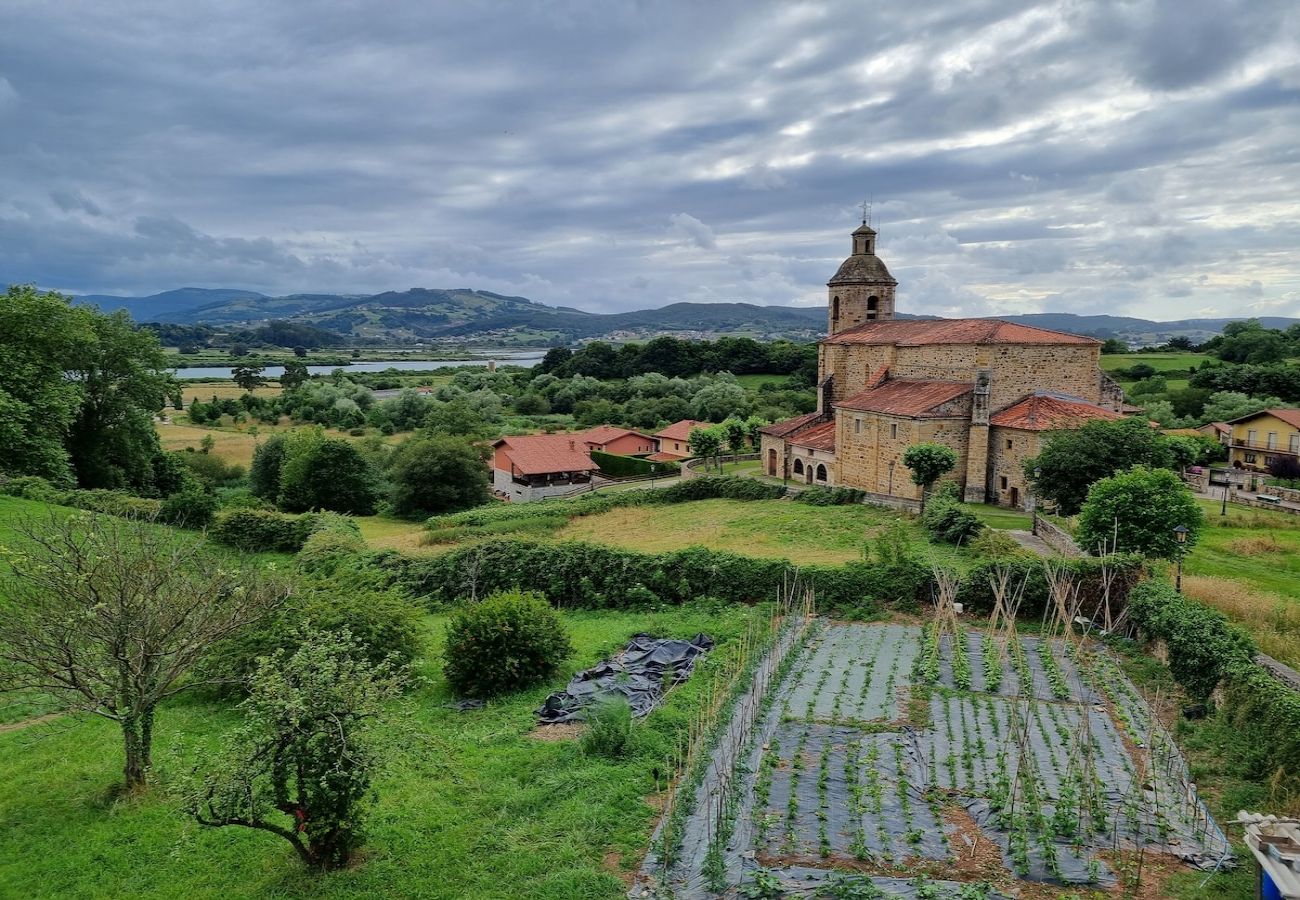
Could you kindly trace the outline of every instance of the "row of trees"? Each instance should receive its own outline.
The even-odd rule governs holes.
[[[162,349],[153,334],[137,330],[123,311],[107,316],[87,307],[74,307],[66,296],[38,291],[32,286],[10,286],[0,304],[0,473],[8,475],[37,475],[61,486],[129,489],[149,496],[167,492],[166,466],[151,419],[175,388]]]
[[[727,372],[734,374],[783,374],[793,376],[800,385],[811,386],[816,378],[817,348],[812,344],[798,344],[787,341],[760,342],[749,338],[723,337],[713,341],[692,341],[664,335],[643,344],[625,344],[616,348],[606,342],[594,341],[575,351],[567,348],[551,348],[536,368],[539,373],[561,376],[584,375],[601,379],[618,379],[655,372],[670,377],[687,377],[704,373]]]

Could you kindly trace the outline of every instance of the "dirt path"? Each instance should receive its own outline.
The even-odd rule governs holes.
[[[1006,530],[1001,532],[1009,536],[1021,546],[1043,557],[1050,557],[1058,555],[1041,538],[1029,531],[1023,530]]]
[[[51,721],[61,717],[62,713],[51,713],[11,723],[0,724],[0,734],[21,730],[36,725]]]

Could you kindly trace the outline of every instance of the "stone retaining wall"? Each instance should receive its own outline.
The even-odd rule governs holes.
[[[1066,530],[1042,517],[1035,512],[1033,516],[1032,531],[1050,547],[1057,552],[1065,556],[1074,557],[1081,557],[1085,555],[1080,549],[1072,537]]]

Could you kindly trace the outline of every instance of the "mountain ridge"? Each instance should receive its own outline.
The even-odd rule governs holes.
[[[82,295],[73,300],[109,311],[124,309],[138,322],[248,326],[279,320],[306,323],[359,339],[398,341],[484,340],[513,334],[537,345],[605,337],[633,338],[651,333],[676,332],[710,334],[736,332],[768,337],[814,338],[824,332],[826,311],[823,307],[766,306],[739,301],[711,303],[673,302],[660,307],[612,313],[595,313],[568,307],[550,306],[528,298],[469,288],[415,288],[371,294],[298,293],[274,297],[246,289],[186,287],[147,296]],[[1203,318],[1163,321],[1105,314],[1033,313],[987,317],[1101,338],[1115,337],[1133,343],[1157,343],[1180,335],[1205,341],[1231,322],[1255,317],[1267,328],[1286,328],[1300,319],[1276,316]],[[901,314],[903,318],[934,318]]]

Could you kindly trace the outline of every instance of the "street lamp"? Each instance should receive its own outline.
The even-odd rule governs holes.
[[[1184,525],[1180,524],[1173,529],[1177,545],[1176,572],[1176,591],[1181,594],[1182,562],[1187,540],[1188,530]]]

